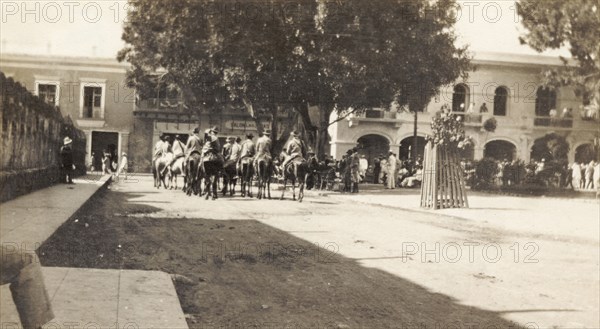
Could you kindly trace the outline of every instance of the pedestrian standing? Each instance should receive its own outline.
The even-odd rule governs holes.
[[[351,183],[352,183],[350,192],[353,193],[358,193],[358,185],[360,181],[360,161],[357,150],[358,149],[354,148],[350,151],[352,152],[349,158],[350,170],[350,177]]]
[[[73,171],[75,168],[73,158],[72,140],[68,136],[63,139],[63,145],[60,150],[61,164],[62,174],[61,180],[65,183],[70,184],[74,184],[72,180]]]
[[[380,178],[380,182],[385,186],[387,186],[388,165],[388,162],[386,157],[384,156],[382,156],[380,160],[381,168]]]
[[[585,189],[592,189],[593,187],[593,182],[594,168],[595,164],[593,160],[587,165],[585,173]]]
[[[381,170],[381,161],[380,159],[381,155],[379,156],[374,158],[374,164],[373,175],[373,184],[378,184],[379,182],[379,177]]]
[[[127,180],[127,177],[128,161],[126,152],[123,152],[121,157],[119,167],[116,174],[117,179],[119,178],[122,173],[125,177],[124,179]]]
[[[359,167],[360,181],[363,182],[365,178],[368,168],[368,160],[366,159],[364,154],[360,156],[359,161]]]
[[[397,164],[398,162],[393,152],[389,152],[388,163],[388,169],[387,188],[390,189],[395,189],[396,184]]]
[[[581,184],[581,167],[578,162],[574,162],[572,166],[571,165],[572,174],[572,178],[571,176],[572,181],[572,185],[574,189],[579,189]]]

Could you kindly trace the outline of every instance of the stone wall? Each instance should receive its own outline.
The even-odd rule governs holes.
[[[73,141],[76,176],[85,173],[84,161],[85,157],[85,136],[82,131],[76,128],[70,118],[64,118],[58,108],[47,104],[32,94],[22,85],[0,72],[0,114],[2,123],[0,132],[2,139],[0,166],[0,202],[2,202],[47,186],[57,182],[59,178],[59,153],[63,138],[69,136]]]

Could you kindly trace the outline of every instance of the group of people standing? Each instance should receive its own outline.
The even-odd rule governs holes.
[[[574,162],[571,166],[572,176],[572,187],[576,189],[600,189],[600,162],[596,162],[592,160],[588,163],[583,163]]]
[[[420,157],[414,165],[410,160],[401,161],[394,152],[389,152],[387,157],[382,154],[375,158],[373,170],[373,184],[383,184],[386,189],[394,189],[397,187],[413,187],[421,181],[420,175]]]

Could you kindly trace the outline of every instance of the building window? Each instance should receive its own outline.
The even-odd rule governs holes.
[[[556,92],[548,88],[544,87],[539,87],[536,94],[535,109],[535,115],[538,116],[546,116],[544,117],[550,116],[550,112],[552,109],[556,110]]]
[[[99,119],[104,119],[105,95],[105,83],[83,82],[81,85],[80,112],[80,118]]]
[[[53,106],[58,106],[59,104],[60,85],[58,81],[50,80],[47,78],[42,80],[36,78],[35,87],[35,94],[44,102]]]
[[[454,87],[452,99],[452,110],[455,111],[463,112],[465,111],[465,107],[467,103],[467,95],[468,91],[467,87],[463,84],[459,84]]]
[[[507,106],[508,92],[507,88],[503,87],[499,87],[495,89],[494,102],[493,114],[496,116],[506,116],[507,112]]]
[[[39,85],[38,86],[38,94],[39,98],[43,100],[45,102],[51,105],[55,105],[57,97],[56,92],[57,88],[56,85],[45,84],[41,84]]]

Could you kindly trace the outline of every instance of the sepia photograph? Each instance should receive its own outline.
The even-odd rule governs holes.
[[[0,329],[600,329],[600,0],[0,0],[0,162]]]

